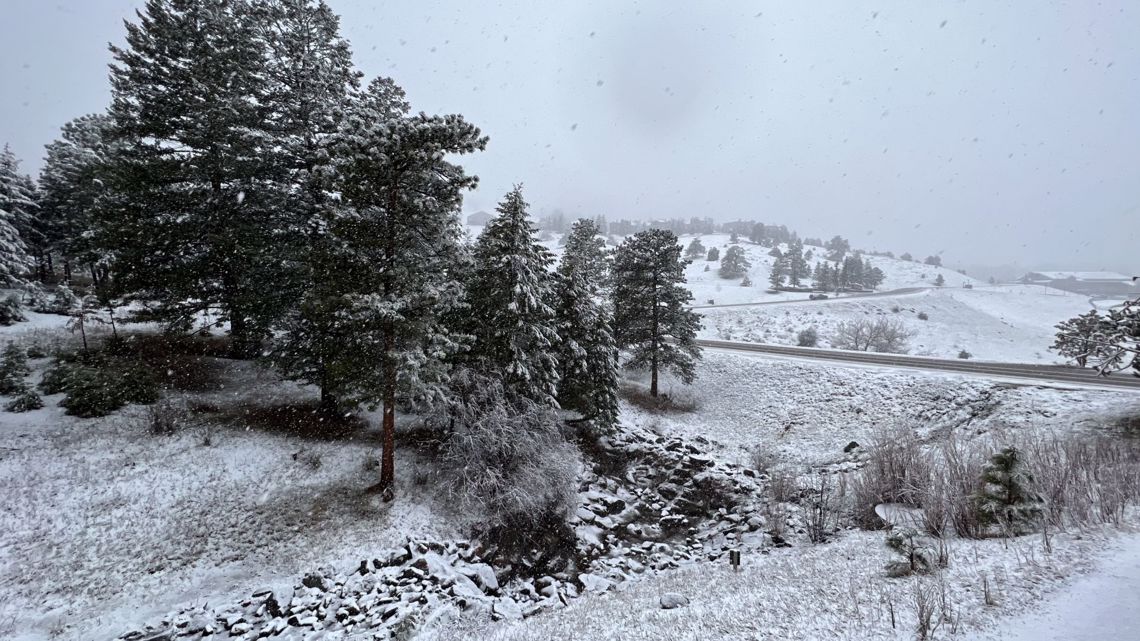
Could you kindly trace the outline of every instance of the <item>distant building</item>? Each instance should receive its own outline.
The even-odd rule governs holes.
[[[1140,294],[1140,289],[1135,284],[1130,276],[1114,272],[1102,271],[1045,271],[1028,273],[1019,280],[1024,283],[1043,285],[1071,292],[1093,296],[1116,296],[1129,297]]]
[[[467,224],[473,226],[485,226],[493,217],[493,215],[481,210],[467,216]]]

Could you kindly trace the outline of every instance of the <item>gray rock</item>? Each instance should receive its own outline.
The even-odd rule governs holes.
[[[660,604],[663,609],[673,609],[689,605],[689,600],[683,595],[676,593],[664,593],[659,600]]]
[[[523,618],[522,608],[512,598],[504,598],[494,603],[492,607],[492,617],[496,620],[518,620]]]
[[[589,573],[583,573],[578,576],[579,582],[583,585],[583,589],[587,592],[594,592],[598,593],[605,592],[613,587],[613,582],[603,577]]]

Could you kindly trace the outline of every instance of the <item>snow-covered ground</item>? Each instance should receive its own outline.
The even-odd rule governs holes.
[[[894,297],[856,298],[762,306],[699,310],[704,316],[701,337],[789,345],[796,345],[799,332],[812,326],[818,331],[820,347],[830,347],[838,324],[852,320],[885,318],[901,321],[913,335],[909,341],[909,354],[955,359],[963,349],[976,359],[1005,362],[1060,363],[1063,359],[1048,349],[1053,343],[1057,323],[1087,311],[1093,306],[1087,297],[1055,289],[1026,285],[998,286],[977,286],[972,289],[944,287]],[[922,320],[918,314],[925,314],[928,320]]]
[[[622,641],[673,639],[681,641],[736,640],[860,641],[867,639],[916,639],[916,592],[921,591],[937,604],[944,593],[951,620],[941,623],[933,638],[943,639],[994,626],[1001,618],[1026,609],[1094,566],[1094,561],[1117,542],[1116,532],[1097,530],[1078,535],[1064,534],[1054,537],[1052,554],[1045,554],[1038,536],[1013,540],[951,541],[950,565],[940,579],[934,577],[886,579],[883,568],[892,559],[880,533],[850,532],[825,545],[785,550],[744,558],[740,572],[733,572],[726,563],[693,565],[631,584],[626,590],[572,602],[567,608],[517,623],[499,625],[463,620],[425,638],[437,641],[479,640],[512,641],[539,639]],[[666,610],[658,605],[661,595],[670,592],[683,594],[691,601],[688,607]],[[983,580],[990,585],[995,605],[985,604]],[[1124,639],[1130,637],[1108,635],[1100,639]]]
[[[155,437],[147,431],[146,408],[130,407],[108,418],[83,420],[63,415],[52,396],[44,409],[24,414],[0,413],[0,596],[0,637],[20,640],[109,638],[180,605],[231,602],[261,587],[289,588],[304,572],[326,564],[349,569],[376,550],[401,543],[406,536],[441,538],[461,536],[464,519],[438,500],[414,446],[399,449],[397,501],[385,505],[368,493],[377,446],[372,430],[351,439],[314,440],[219,420],[228,409],[271,404],[312,396],[312,391],[283,383],[251,363],[226,362],[222,390],[189,398],[202,407],[174,437]],[[1120,417],[1140,414],[1140,398],[1108,391],[1065,391],[964,379],[952,375],[865,369],[733,354],[707,350],[695,385],[687,387],[665,380],[664,391],[689,410],[662,413],[623,403],[623,422],[665,434],[708,438],[710,453],[723,460],[745,462],[750,449],[761,443],[801,470],[838,462],[850,440],[866,443],[882,426],[905,426],[932,440],[952,430],[974,434],[998,431],[1098,429]],[[621,592],[578,599],[567,608],[507,626],[462,618],[436,634],[443,638],[703,639],[708,638],[912,638],[915,586],[940,587],[934,580],[886,580],[882,568],[889,556],[880,534],[850,531],[825,546],[799,546],[749,558],[739,575],[718,564],[700,563],[644,579]],[[956,542],[944,584],[963,627],[994,628],[995,622],[1044,597],[1093,564],[1116,540],[1110,530],[1056,535],[1049,555],[1035,536],[1013,541]],[[47,317],[2,330],[0,337],[75,340],[60,333],[61,317]],[[693,605],[674,611],[660,610],[655,601],[666,591],[683,592]],[[997,607],[981,605],[982,576],[996,588]]]
[[[975,634],[970,641],[1098,641],[1134,639],[1140,630],[1140,535],[1119,538],[1101,557],[1093,571],[1062,588],[1016,617],[1002,622],[992,632]]]
[[[966,429],[974,435],[993,430],[1015,431],[1020,429],[1065,431],[1097,429],[1124,417],[1140,415],[1140,396],[1129,392],[1053,389],[1020,384],[998,383],[948,374],[857,367],[705,350],[696,381],[688,388],[666,377],[662,389],[690,411],[660,413],[629,405],[622,415],[626,421],[659,433],[710,438],[722,459],[745,463],[751,449],[761,444],[778,453],[785,461],[818,466],[843,458],[843,448],[852,441],[867,444],[878,429],[894,427],[913,429],[923,436],[937,436],[954,429]]]

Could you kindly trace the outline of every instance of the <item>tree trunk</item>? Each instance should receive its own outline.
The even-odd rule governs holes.
[[[651,364],[651,377],[650,396],[656,398],[658,395],[658,366],[656,357],[654,357]]]
[[[384,370],[382,400],[383,406],[382,447],[380,487],[384,501],[391,501],[394,497],[394,419],[396,395],[396,371],[394,362],[388,360],[383,364]],[[384,349],[386,357],[394,351],[394,331],[389,327],[385,332],[384,343]]]
[[[322,383],[320,393],[320,401],[319,410],[322,414],[331,415],[338,413],[339,409],[339,401],[335,394],[333,394],[326,383]]]

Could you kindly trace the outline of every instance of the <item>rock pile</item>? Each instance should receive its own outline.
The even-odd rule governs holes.
[[[714,461],[692,442],[626,430],[597,444],[594,467],[580,477],[580,504],[569,520],[575,534],[578,555],[575,566],[550,575],[526,576],[501,563],[497,567],[477,541],[409,541],[404,547],[381,552],[346,574],[328,568],[305,575],[288,596],[264,589],[227,608],[179,611],[144,629],[121,635],[118,641],[149,641],[212,638],[304,640],[353,633],[385,640],[465,611],[481,612],[495,620],[521,619],[552,608],[559,608],[581,595],[618,589],[641,574],[668,570],[686,563],[721,559],[730,549],[765,550],[773,543],[764,530],[764,476],[743,467]],[[682,595],[670,595],[668,607],[678,607],[687,602]],[[784,530],[796,531],[794,521]]]

